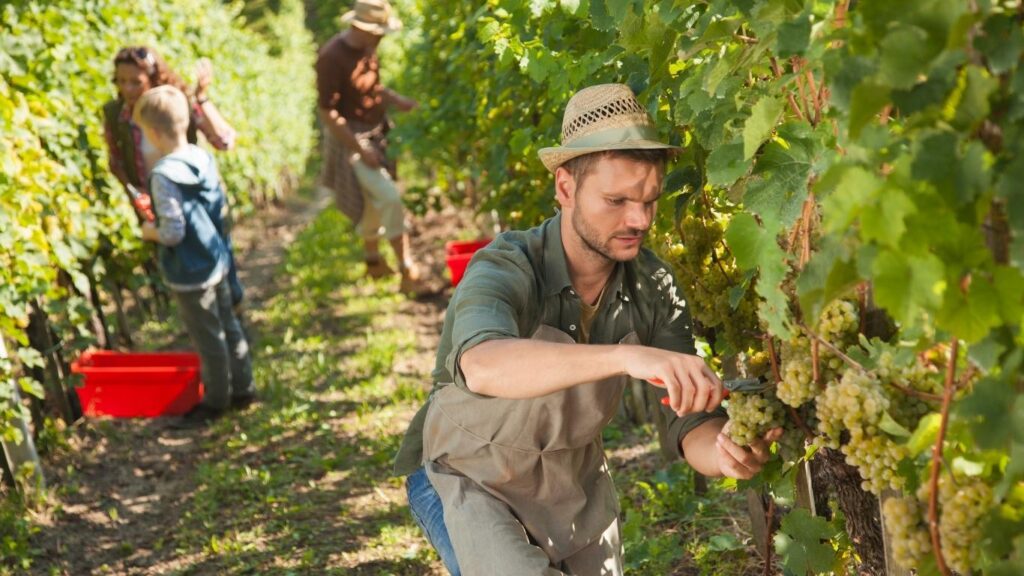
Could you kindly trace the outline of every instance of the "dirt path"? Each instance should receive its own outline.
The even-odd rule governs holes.
[[[245,220],[234,233],[247,292],[247,316],[255,351],[255,373],[263,402],[201,431],[172,430],[161,420],[82,421],[66,446],[45,470],[59,502],[39,523],[33,574],[224,574],[228,573],[377,574],[440,574],[439,565],[407,514],[401,482],[388,474],[390,457],[428,382],[447,295],[412,302],[395,294],[395,282],[371,283],[363,281],[355,241],[325,199],[292,200],[284,206]],[[452,214],[430,216],[418,229],[431,231],[413,238],[427,265],[439,274],[443,265],[442,242],[461,222]],[[170,343],[183,342],[180,326],[168,321],[164,335]]]

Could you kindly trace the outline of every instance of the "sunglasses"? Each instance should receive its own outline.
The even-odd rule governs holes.
[[[154,54],[145,47],[138,47],[127,49],[115,59],[115,63],[128,63],[137,64],[141,61],[145,66],[146,72],[151,75],[155,70],[156,63]]]

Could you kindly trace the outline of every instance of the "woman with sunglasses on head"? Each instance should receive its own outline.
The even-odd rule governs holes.
[[[139,97],[150,88],[162,85],[172,85],[190,97],[190,123],[187,133],[189,143],[197,143],[197,132],[202,132],[211,145],[218,150],[228,150],[234,146],[235,132],[208,98],[207,92],[212,80],[212,68],[208,60],[201,60],[196,72],[197,82],[194,90],[190,90],[181,79],[154,50],[143,46],[133,46],[120,49],[114,59],[114,80],[118,96],[104,106],[104,132],[109,151],[110,169],[131,194],[131,186],[144,194],[148,193],[147,177],[155,150],[132,120],[132,111]]]

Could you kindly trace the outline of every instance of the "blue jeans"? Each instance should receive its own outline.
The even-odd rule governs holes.
[[[407,494],[413,517],[424,532],[449,572],[453,576],[461,576],[448,532],[444,522],[442,502],[437,492],[429,480],[424,468],[420,467],[412,474],[407,477],[406,484]]]

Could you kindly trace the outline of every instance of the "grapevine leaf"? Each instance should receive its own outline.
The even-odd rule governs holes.
[[[1012,412],[1006,408],[1014,405],[1015,394],[1012,383],[1001,377],[987,376],[976,383],[972,391],[954,407],[955,415],[969,424],[971,431],[978,446],[987,449],[1005,449],[1014,434]],[[1017,436],[1022,436],[1019,440],[1024,441],[1024,430]]]
[[[992,370],[997,364],[1001,356],[1007,349],[1006,345],[999,341],[999,335],[995,333],[991,333],[984,339],[971,345],[968,350],[968,355],[972,362],[976,363],[983,371],[988,372]]]
[[[881,181],[871,173],[859,166],[844,170],[835,188],[824,200],[824,228],[830,232],[840,232],[848,229],[859,216],[864,206],[881,185]]]
[[[790,21],[785,22],[779,26],[776,47],[776,53],[781,58],[787,58],[791,56],[798,56],[804,53],[809,43],[811,30],[811,22],[809,13],[804,13],[795,19]]]
[[[939,429],[941,422],[941,415],[936,413],[930,413],[922,418],[918,423],[917,427],[911,436],[907,441],[906,446],[910,455],[914,457],[931,448],[937,438]]]
[[[887,411],[882,414],[881,420],[878,425],[881,430],[892,436],[899,438],[907,438],[911,437],[912,433],[893,419],[891,415]]]
[[[998,14],[987,20],[984,25],[984,33],[977,36],[974,40],[974,46],[985,55],[989,68],[996,74],[1001,74],[1010,70],[1017,61],[1024,46],[1024,36],[1018,23],[1010,15]]]
[[[790,571],[796,574],[815,573],[828,573],[836,562],[836,554],[829,540],[835,532],[825,519],[812,515],[806,509],[798,508],[792,511],[782,520],[781,527],[774,539],[775,550],[782,560],[783,565]]]
[[[606,31],[611,31],[616,29],[617,22],[612,16],[609,11],[606,0],[590,0],[590,20],[595,29]]]
[[[746,207],[764,218],[777,220],[785,227],[790,227],[799,215],[808,191],[808,181],[813,165],[821,151],[821,145],[804,124],[791,122],[779,126],[777,137],[765,144],[762,153],[758,158],[754,173],[757,177],[750,180],[743,198]]]
[[[772,97],[763,97],[752,107],[751,115],[745,122],[743,132],[743,141],[744,145],[743,154],[744,160],[749,160],[753,157],[761,145],[771,134],[782,113],[784,104],[783,99]]]
[[[1005,322],[1010,325],[1021,325],[1024,315],[1024,274],[1017,268],[1002,266],[993,271],[993,281],[998,299],[998,307]]]
[[[777,222],[766,221],[767,228],[760,226],[751,214],[740,213],[733,218],[726,233],[726,239],[740,267],[749,270],[758,269],[760,277],[756,285],[756,292],[764,298],[759,308],[762,317],[769,325],[769,329],[774,335],[788,334],[787,300],[780,286],[786,275],[786,258],[776,240],[779,229]]]
[[[708,184],[719,186],[728,186],[746,174],[750,170],[751,162],[743,156],[744,145],[740,143],[734,143],[721,146],[711,151],[707,159],[706,171]]]
[[[945,268],[941,260],[931,254],[920,256],[908,255],[897,251],[883,250],[874,259],[872,266],[875,279],[874,284],[876,302],[900,322],[912,322],[915,315],[921,308],[930,309],[937,308],[941,302],[941,296],[945,288],[944,279]]]
[[[45,391],[41,383],[33,378],[20,378],[18,381],[19,386],[23,392],[37,398],[41,399],[45,399]]]
[[[1008,461],[1003,479],[996,487],[995,492],[1000,499],[1006,496],[1009,491],[1017,484],[1024,481],[1024,443],[1014,442],[1011,446],[1008,452]]]
[[[560,7],[566,12],[573,15],[577,15],[579,11],[581,3],[581,0],[560,0]]]
[[[943,306],[938,312],[937,319],[942,327],[968,342],[973,342],[981,339],[1001,321],[998,308],[999,297],[992,283],[984,279],[976,278],[970,284],[967,290],[955,289],[946,291]]]
[[[825,304],[831,301],[845,292],[859,281],[855,263],[851,259],[848,248],[831,236],[822,237],[821,245],[801,272],[797,280],[797,293],[800,300],[800,307],[806,317],[816,318]]]
[[[955,203],[965,204],[971,202],[988,188],[983,147],[979,142],[973,142],[966,146],[962,155],[959,151],[959,141],[957,135],[951,132],[937,132],[922,137],[916,150],[912,167],[912,174],[914,178],[925,180],[933,184],[938,192]]]
[[[898,248],[906,230],[905,219],[916,211],[915,205],[910,199],[905,192],[893,186],[887,186],[877,195],[877,201],[865,206],[860,221],[861,238],[866,242],[873,241],[892,248]]]
[[[878,76],[885,85],[895,88],[908,89],[918,82],[918,77],[926,72],[931,62],[938,53],[935,48],[929,41],[928,33],[920,27],[904,24],[891,30],[880,43],[881,58]]]
[[[826,59],[835,56],[836,60],[826,60],[826,66],[832,65],[828,70],[834,79],[830,84],[832,104],[844,112],[849,111],[854,91],[861,82],[875,72],[875,62],[862,56],[854,56],[846,55],[840,57],[838,52],[831,52],[826,55]]]
[[[983,526],[985,540],[991,544],[985,547],[991,552],[993,558],[1003,559],[984,571],[987,576],[1019,576],[1024,573],[1024,519],[1019,518],[1016,514],[991,514]],[[1016,447],[1014,453],[1017,462],[1024,461],[1024,446]],[[1015,465],[1012,458],[1010,465]]]
[[[867,82],[863,82],[855,87],[852,91],[850,99],[850,108],[848,126],[849,136],[854,139],[858,138],[862,130],[890,100],[890,89],[885,86]]]

